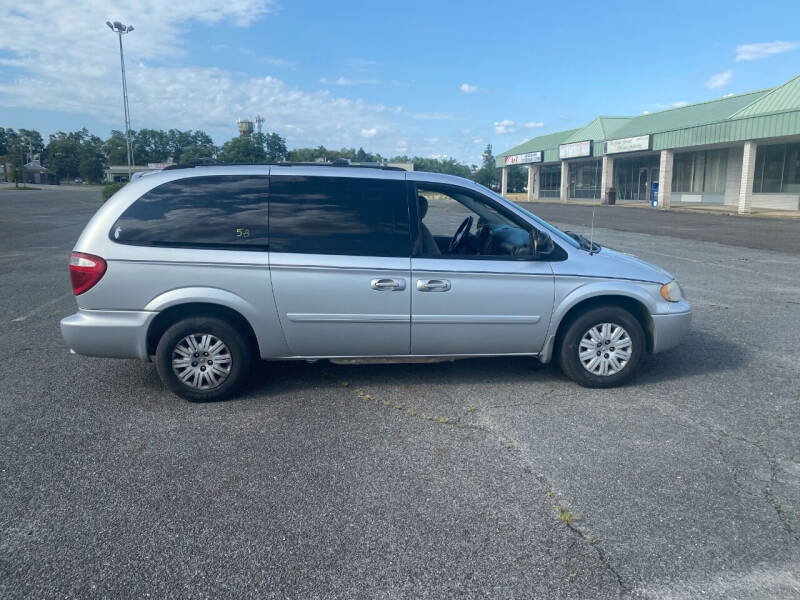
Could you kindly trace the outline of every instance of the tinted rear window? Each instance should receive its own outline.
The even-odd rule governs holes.
[[[410,256],[408,208],[405,181],[363,178],[286,176],[272,176],[270,184],[270,247],[274,252],[374,256]]]
[[[111,229],[110,238],[116,242],[128,244],[173,247],[194,247],[251,250],[266,250],[268,237],[268,176],[209,176],[185,178],[163,184],[149,191],[127,208]]]

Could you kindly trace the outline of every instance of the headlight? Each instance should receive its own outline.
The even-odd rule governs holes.
[[[680,302],[683,298],[682,290],[676,280],[673,280],[668,283],[663,285],[660,290],[663,298],[670,302]]]

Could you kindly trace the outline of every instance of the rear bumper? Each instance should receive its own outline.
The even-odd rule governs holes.
[[[62,334],[70,350],[82,355],[117,358],[138,358],[149,361],[147,350],[147,331],[150,323],[157,313],[144,311],[79,310],[78,312],[60,321]]]
[[[651,315],[653,320],[653,354],[668,350],[678,345],[688,331],[691,321],[691,311],[659,315]]]

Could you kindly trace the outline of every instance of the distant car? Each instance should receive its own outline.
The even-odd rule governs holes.
[[[83,179],[80,177],[76,177],[73,181],[74,184],[81,184],[83,183]]]
[[[390,168],[285,164],[253,166],[219,166],[169,169],[131,181],[105,203],[86,226],[71,255],[70,272],[79,312],[62,320],[61,328],[68,347],[80,354],[154,360],[163,382],[173,391],[190,400],[214,400],[233,394],[245,381],[255,356],[267,360],[324,359],[371,360],[447,359],[483,356],[535,356],[545,363],[555,358],[568,376],[585,387],[611,387],[630,379],[646,353],[662,352],[678,344],[690,325],[691,310],[672,274],[634,257],[600,246],[577,234],[565,233],[483,186],[458,177]]]

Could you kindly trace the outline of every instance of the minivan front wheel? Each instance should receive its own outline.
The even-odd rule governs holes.
[[[637,319],[629,312],[619,307],[608,306],[592,309],[581,315],[570,324],[562,338],[559,350],[559,361],[563,372],[582,386],[600,388],[620,385],[633,375],[644,355],[646,342],[643,330]]]
[[[156,352],[156,364],[159,375],[166,386],[177,394],[191,401],[214,401],[226,398],[238,390],[247,378],[252,360],[252,350],[245,337],[233,326],[224,320],[214,317],[191,317],[177,322],[167,329],[159,341]]]

